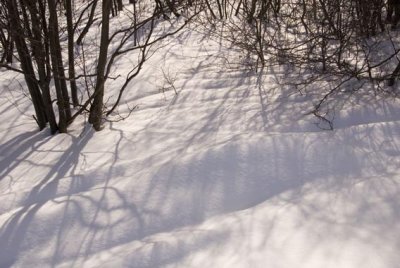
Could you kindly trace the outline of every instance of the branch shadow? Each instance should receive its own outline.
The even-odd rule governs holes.
[[[318,204],[316,196],[305,201],[303,197],[314,191],[331,192],[325,205],[341,200],[343,191],[359,190],[358,195],[366,194],[338,228],[332,233],[342,238],[343,244],[351,234],[348,227],[367,220],[364,213],[368,203],[367,197],[372,191],[389,205],[389,211],[383,219],[364,223],[363,227],[375,230],[372,236],[366,236],[375,244],[384,242],[373,235],[389,228],[397,229],[394,225],[400,216],[398,199],[399,185],[395,177],[400,164],[399,128],[395,122],[382,123],[380,131],[376,126],[362,126],[324,133],[267,132],[271,114],[263,114],[267,108],[277,120],[291,122],[294,117],[288,117],[288,113],[295,113],[293,103],[271,106],[261,89],[252,84],[254,76],[238,71],[229,73],[217,72],[208,77],[202,76],[201,71],[214,65],[209,56],[184,74],[183,89],[204,78],[201,85],[203,90],[196,92],[181,92],[169,105],[165,105],[139,130],[132,130],[133,121],[125,124],[110,123],[106,134],[95,134],[88,129],[79,137],[64,135],[72,142],[66,150],[61,150],[42,134],[21,134],[1,145],[0,149],[7,152],[0,165],[8,167],[0,172],[3,178],[11,175],[24,161],[32,166],[41,164],[45,170],[44,177],[9,210],[0,217],[0,266],[41,265],[79,267],[100,264],[105,266],[138,267],[156,267],[178,264],[186,259],[191,265],[190,257],[197,253],[223,246],[233,239],[233,232],[226,223],[222,225],[226,229],[212,228],[225,220],[238,228],[243,243],[231,245],[233,249],[248,255],[272,243],[282,219],[278,216],[267,214],[266,219],[260,221],[259,208],[275,203],[280,208],[295,207],[301,215],[294,223],[295,229],[304,230],[316,237],[324,235],[333,226],[338,226],[335,212]],[[260,244],[252,247],[249,235],[257,231],[257,225],[264,226]],[[50,153],[57,153],[56,160],[49,165],[36,158],[45,156]],[[307,221],[310,217],[323,223],[310,230]],[[134,119],[141,116],[149,117],[144,109],[135,113]],[[322,240],[313,240],[312,247],[316,250],[322,244]],[[199,261],[213,267],[213,259],[204,258]],[[399,245],[400,236],[395,234],[390,243]],[[379,176],[387,178],[381,185],[374,178]],[[361,191],[356,187],[361,183],[368,183]],[[309,250],[306,257],[311,257],[315,251]],[[231,255],[230,263],[235,264],[236,258]],[[83,162],[92,169],[83,169]],[[284,250],[285,243],[275,250]],[[250,213],[244,220],[242,213]]]

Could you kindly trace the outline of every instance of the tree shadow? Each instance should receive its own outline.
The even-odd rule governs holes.
[[[142,108],[123,124],[110,123],[102,133],[95,134],[87,129],[78,137],[67,135],[49,138],[42,134],[22,134],[1,145],[0,149],[6,153],[0,164],[6,168],[0,172],[3,184],[7,176],[13,181],[13,173],[25,162],[28,166],[27,173],[18,180],[26,179],[36,166],[43,165],[43,175],[33,188],[16,199],[15,204],[0,217],[0,266],[40,265],[81,267],[87,265],[134,267],[157,267],[176,264],[189,258],[195,254],[221,247],[230,242],[235,242],[231,247],[245,256],[264,249],[265,245],[275,246],[276,253],[283,252],[286,244],[276,245],[273,240],[285,231],[278,226],[284,222],[275,210],[276,215],[261,208],[297,209],[299,216],[293,221],[294,229],[316,237],[322,236],[335,227],[333,234],[339,236],[344,244],[352,229],[347,228],[364,222],[363,228],[379,233],[393,227],[399,218],[398,183],[395,178],[399,165],[400,148],[398,142],[400,129],[395,122],[383,123],[379,126],[361,126],[330,132],[300,133],[293,131],[272,132],[271,122],[291,123],[302,108],[295,107],[296,101],[271,105],[265,92],[254,86],[255,75],[238,71],[220,72],[204,75],[204,68],[212,68],[216,62],[207,56],[184,75],[183,88],[187,88],[201,81],[200,90],[188,92],[183,90],[167,105],[160,106],[157,113]],[[355,209],[341,218],[341,225],[335,217],[338,213],[326,206],[341,200],[352,202],[342,196],[347,192],[367,197],[358,200]],[[381,221],[364,217],[371,191],[387,203],[389,210]],[[215,267],[214,259],[203,257],[199,261]],[[318,190],[330,197],[319,205]],[[67,149],[57,147],[64,137],[70,142]],[[251,239],[255,232],[260,236],[260,243],[253,246]],[[316,239],[309,243],[316,250],[324,241]],[[309,226],[306,221],[311,218],[320,225]],[[146,118],[138,128],[135,124],[137,118]],[[400,240],[397,234],[389,243],[396,244]],[[375,177],[388,178],[381,185]],[[54,162],[45,162],[47,156],[56,158]],[[383,241],[367,235],[376,244]],[[312,256],[314,252],[311,248],[304,257]],[[240,237],[241,243],[234,239],[234,235]],[[283,130],[302,130],[296,127]],[[229,262],[235,264],[235,256]],[[283,92],[281,96],[291,98]],[[366,185],[359,190],[360,183]]]
[[[93,135],[93,131],[86,131],[82,137],[77,138],[73,137],[74,142],[71,147],[64,151],[58,160],[52,166],[45,177],[37,184],[36,184],[25,198],[19,204],[21,207],[13,211],[9,218],[2,224],[0,231],[0,238],[2,249],[0,256],[1,261],[7,260],[4,265],[10,266],[16,259],[21,248],[21,244],[26,238],[27,233],[38,211],[46,204],[50,201],[60,196],[57,192],[57,187],[60,180],[64,178],[68,171],[74,173],[75,166],[79,161],[80,151],[82,150]],[[40,150],[42,145],[46,144],[51,138],[48,133],[39,132],[34,135],[28,133],[22,134],[11,140],[2,146],[6,151],[12,151],[2,160],[1,165],[9,167],[2,172],[1,177],[5,176],[10,173],[23,162]],[[83,191],[81,184],[75,191]],[[70,189],[68,193],[74,194],[74,189]]]

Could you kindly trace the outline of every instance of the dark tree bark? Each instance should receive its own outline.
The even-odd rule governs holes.
[[[63,133],[67,133],[67,123],[71,117],[71,112],[69,102],[69,97],[66,84],[63,66],[60,42],[58,34],[58,21],[57,16],[56,5],[55,0],[48,0],[49,12],[49,30],[50,50],[54,83],[55,85],[57,96],[57,103],[59,110],[59,132]]]
[[[7,62],[8,63],[12,63],[13,59],[13,56],[14,42],[10,33],[11,31],[9,25],[8,23],[6,32],[4,28],[0,29],[0,43],[3,49],[3,53],[1,57],[0,62],[1,63]]]
[[[95,130],[98,131],[102,129],[103,106],[104,86],[106,78],[105,77],[105,73],[107,62],[108,49],[109,41],[109,16],[110,12],[111,0],[103,0],[102,9],[102,24],[101,33],[100,50],[98,59],[97,74],[97,78],[96,85],[94,93],[94,97],[92,105],[90,109],[89,120]]]
[[[117,2],[118,10],[121,11],[123,10],[123,5],[122,0],[117,0]]]
[[[8,18],[8,12],[6,6],[7,5],[1,5],[0,8],[0,44],[2,48],[2,54],[0,59],[0,63],[12,63],[13,57],[13,53],[14,43],[12,39],[11,33],[11,29],[10,20],[6,18]]]
[[[82,44],[83,39],[89,30],[94,21],[95,10],[97,5],[98,0],[94,0],[92,4],[92,7],[89,16],[88,21],[81,33],[78,37],[77,41],[75,42],[79,45],[83,45]]]
[[[11,31],[21,63],[21,67],[24,73],[24,75],[36,114],[35,118],[41,131],[46,125],[47,121],[46,114],[43,108],[44,106],[40,90],[38,85],[36,79],[31,57],[29,51],[28,47],[22,34],[24,31],[22,27],[22,23],[19,18],[18,6],[16,0],[7,0],[7,6],[9,15],[10,23],[13,27],[13,30]]]
[[[68,0],[67,2],[66,0],[66,15],[67,21],[68,43],[68,68],[69,66],[68,73],[70,81],[70,87],[72,100],[74,107],[78,106],[79,103],[78,98],[78,91],[75,79],[75,75],[74,50],[74,34],[72,16],[72,0]]]
[[[41,17],[39,10],[35,2],[28,0],[23,0],[23,4],[27,6],[32,22],[32,24],[36,26],[32,28],[31,46],[35,57],[35,61],[37,66],[37,70],[39,78],[39,85],[41,89],[42,93],[43,103],[47,118],[50,126],[51,132],[53,134],[58,130],[58,126],[56,120],[52,104],[49,84],[50,84],[50,69],[46,59],[48,57],[48,53],[46,44],[49,40],[45,40],[45,34],[42,34],[46,29],[45,25],[42,24],[46,19]]]

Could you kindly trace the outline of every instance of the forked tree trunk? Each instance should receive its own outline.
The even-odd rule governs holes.
[[[33,1],[27,0],[23,0],[22,4],[26,5],[28,9],[32,23],[36,27],[32,27],[32,31],[31,44],[35,56],[34,60],[35,60],[37,66],[37,70],[39,78],[39,85],[41,89],[44,107],[50,127],[52,135],[58,130],[58,126],[56,120],[52,103],[49,84],[50,82],[48,70],[48,66],[46,61],[47,53],[45,45],[48,41],[42,31],[46,31],[46,27],[43,24],[43,19],[41,18],[39,10],[36,3]]]
[[[49,28],[50,50],[54,83],[55,85],[57,97],[57,103],[59,110],[59,133],[67,133],[67,123],[71,117],[71,112],[69,104],[69,97],[66,85],[63,66],[62,61],[62,57],[59,37],[58,34],[58,23],[55,0],[48,0],[49,12]]]

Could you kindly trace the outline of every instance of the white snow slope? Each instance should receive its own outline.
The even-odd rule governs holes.
[[[32,115],[32,109],[18,82],[22,78],[3,70],[0,77],[0,248],[0,267],[269,267],[273,268],[304,267],[360,267],[383,268],[400,267],[400,184],[400,106],[397,101],[376,97],[357,99],[336,115],[334,131],[324,131],[315,126],[316,118],[303,115],[313,105],[307,96],[298,94],[290,95],[280,88],[279,81],[285,77],[282,72],[269,70],[264,77],[263,88],[257,87],[255,74],[226,68],[221,59],[231,51],[193,31],[187,30],[175,38],[147,63],[141,75],[133,83],[125,102],[139,107],[126,120],[106,123],[104,130],[96,133],[81,121],[73,125],[69,134],[49,135],[48,131],[38,132]],[[173,90],[163,93],[157,90],[162,86],[161,67],[176,77],[175,85],[179,92],[175,97]],[[109,81],[107,88],[112,90],[114,81]]]

